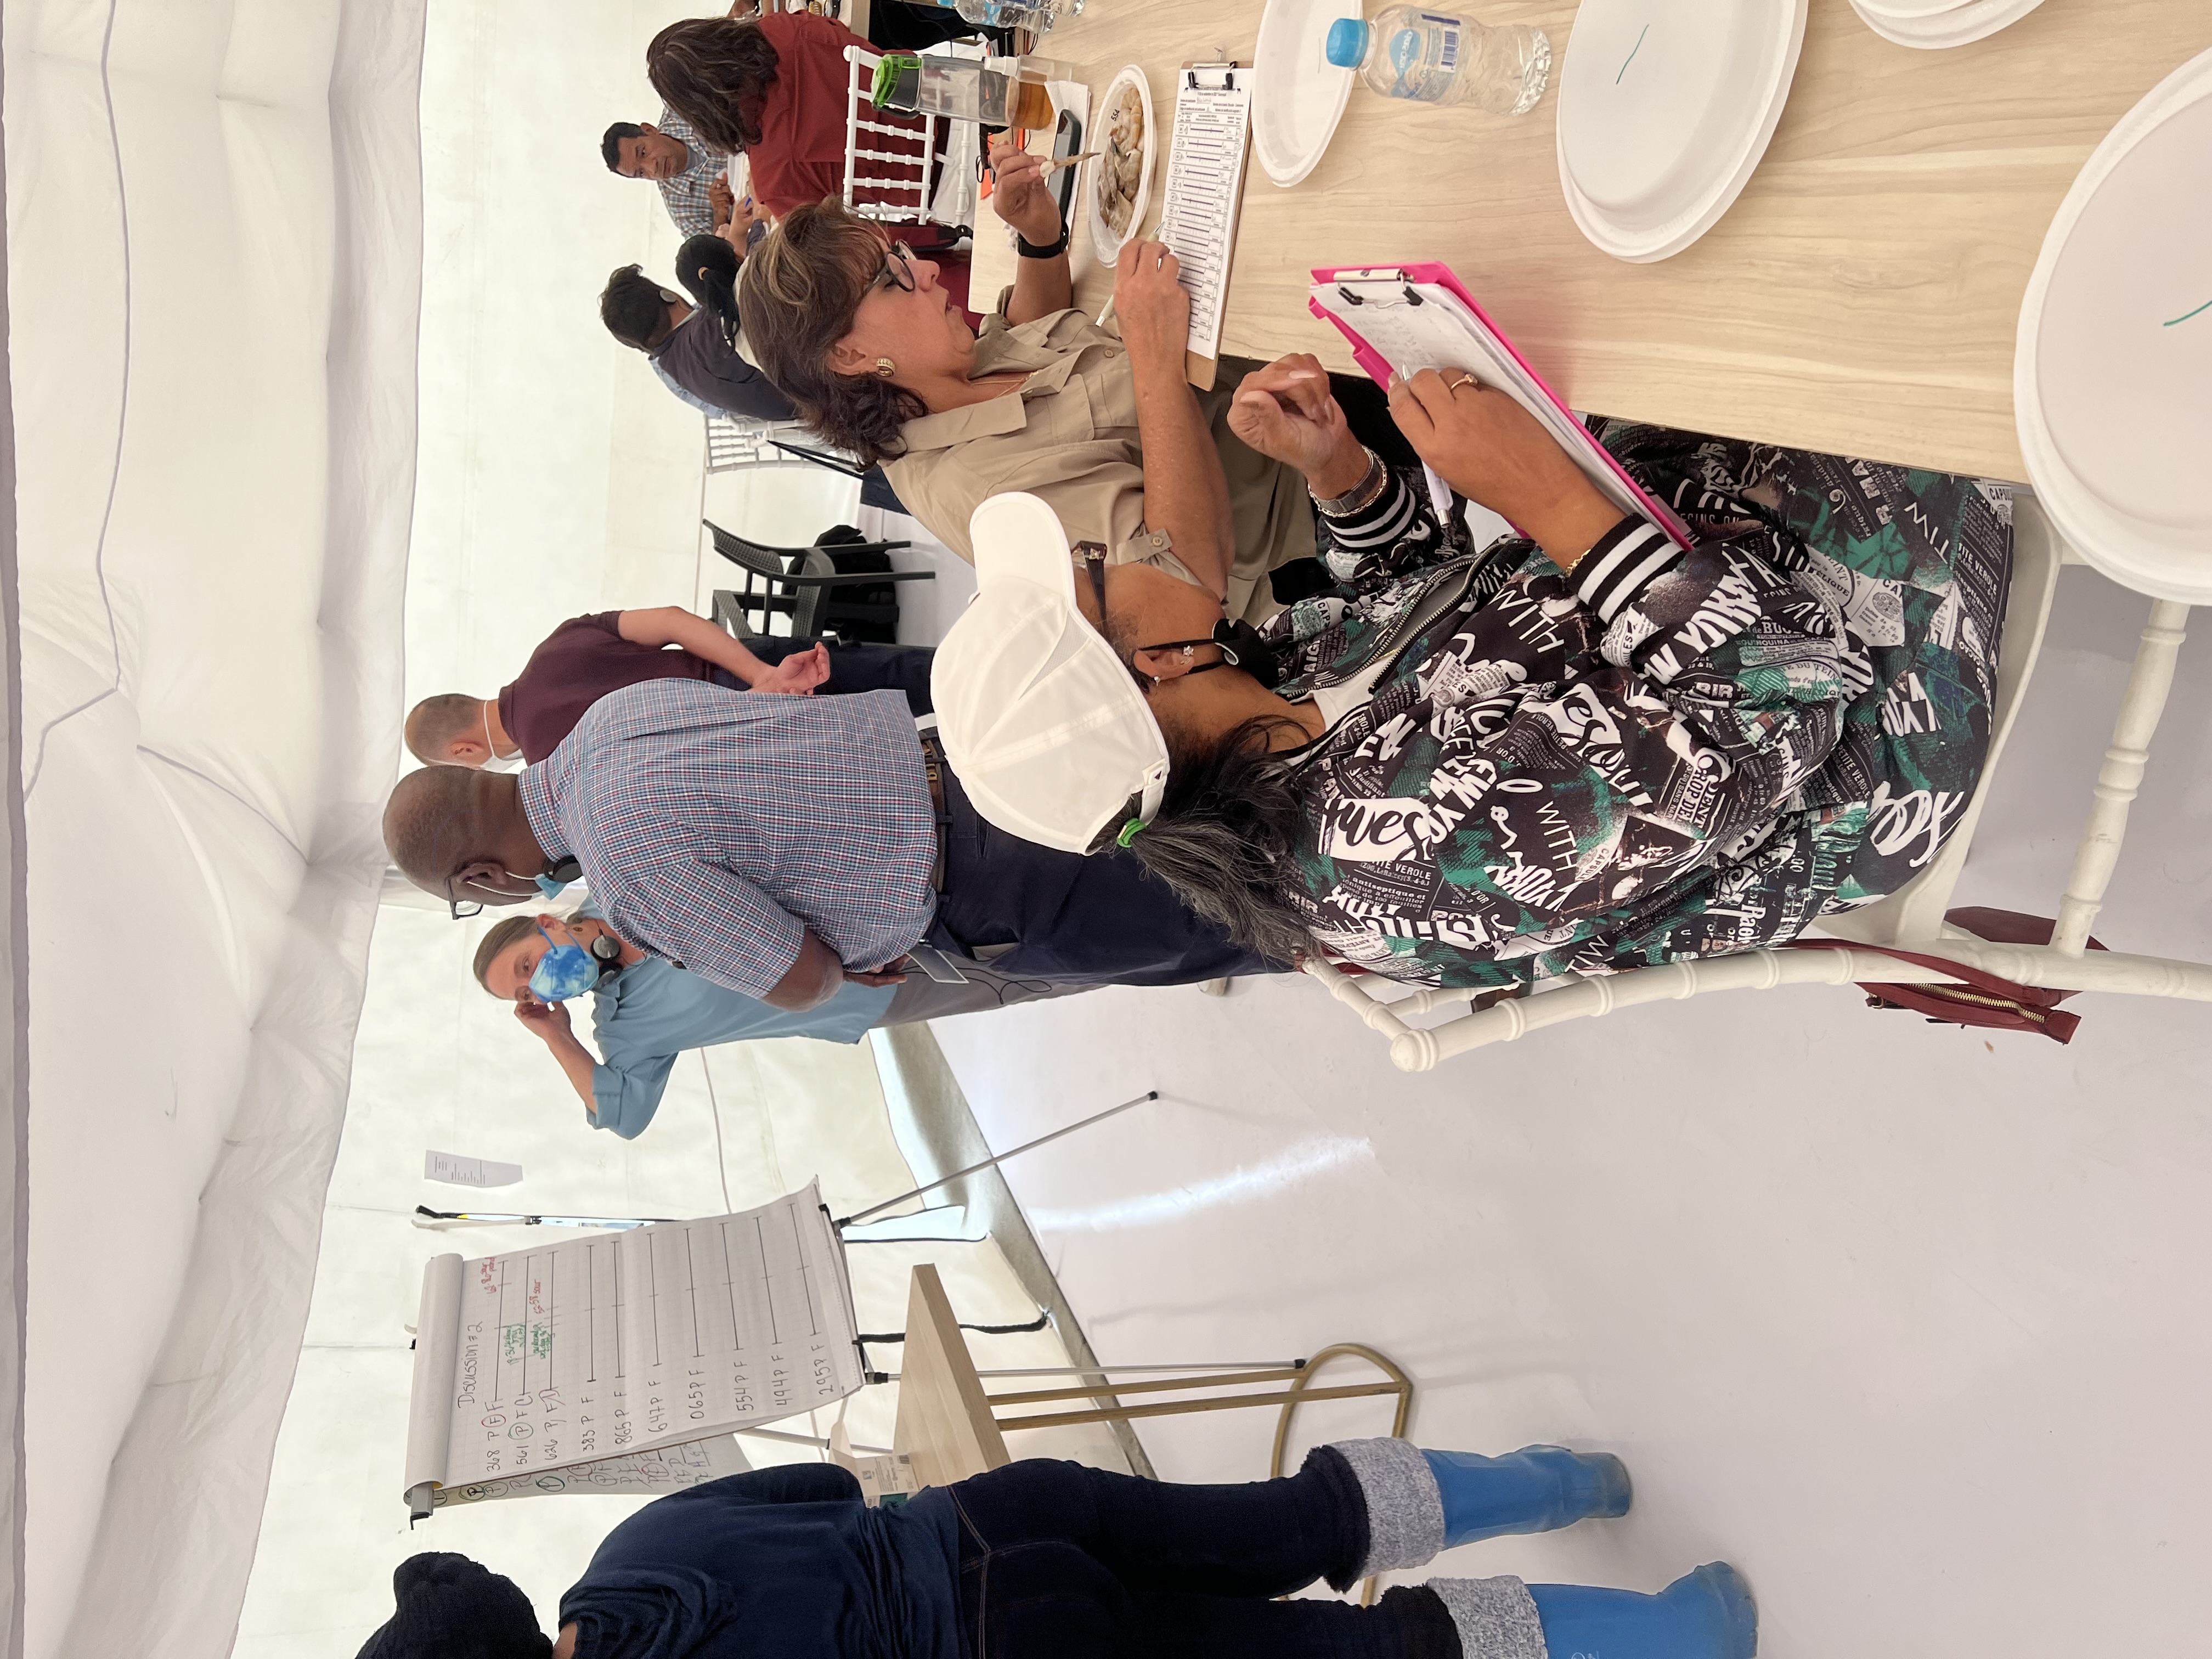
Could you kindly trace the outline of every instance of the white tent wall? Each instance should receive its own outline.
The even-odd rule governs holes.
[[[642,74],[644,46],[674,16],[722,9],[695,0],[607,5],[584,0],[436,0],[426,30],[421,117],[425,198],[420,467],[407,605],[407,701],[451,690],[489,696],[516,674],[532,647],[563,619],[584,611],[691,603],[697,580],[704,434],[701,415],[668,392],[642,355],[615,343],[599,319],[598,298],[613,269],[634,262],[670,286],[680,239],[652,185],[611,175],[599,155],[599,136],[612,120],[658,121],[661,107]]]
[[[17,432],[31,950],[32,1155],[40,1196],[30,1223],[27,1652],[35,1656],[222,1653],[244,1589],[274,1438],[307,1311],[324,1188],[334,1156],[382,858],[376,822],[398,736],[401,608],[414,459],[414,351],[421,246],[416,96],[422,7],[408,0],[19,0],[5,10],[10,349]]]
[[[5,1124],[0,1130],[0,1419],[5,1422],[8,1453],[0,1467],[0,1596],[7,1612],[0,1623],[0,1659],[21,1659],[24,1635],[25,1463],[23,1443],[26,1318],[28,1285],[28,964],[21,684],[21,637],[15,495],[15,477],[12,403],[6,394],[5,364],[0,362],[0,718],[5,740],[4,774],[0,774],[0,1006],[7,1012],[5,1036],[0,1038],[0,1097]],[[0,282],[0,337],[6,328],[5,282]],[[5,204],[5,168],[0,168],[0,210]]]

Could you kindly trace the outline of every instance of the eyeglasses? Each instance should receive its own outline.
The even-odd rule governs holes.
[[[870,284],[867,293],[894,288],[901,291],[911,293],[915,290],[916,280],[912,266],[913,252],[904,241],[894,241],[886,251],[884,267]]]
[[[473,918],[482,914],[485,907],[481,902],[459,900],[453,893],[453,878],[449,877],[445,884],[452,919],[458,921]]]

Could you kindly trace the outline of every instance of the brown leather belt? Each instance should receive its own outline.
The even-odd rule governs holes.
[[[951,822],[945,780],[948,770],[941,745],[933,730],[918,731],[936,825],[936,847],[931,873],[931,885],[941,895],[945,892],[947,857],[946,848]]]

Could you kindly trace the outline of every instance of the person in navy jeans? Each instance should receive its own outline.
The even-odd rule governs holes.
[[[1540,1532],[1627,1511],[1630,1482],[1619,1459],[1537,1445],[1502,1457],[1424,1450],[1401,1440],[1364,1440],[1316,1448],[1296,1476],[1244,1485],[1184,1486],[1048,1460],[1025,1461],[919,1495],[901,1509],[866,1507],[854,1477],[836,1465],[791,1465],[728,1477],[653,1502],[613,1530],[562,1601],[557,1640],[538,1631],[527,1596],[510,1581],[458,1554],[417,1555],[395,1573],[396,1613],[360,1650],[365,1659],[1752,1659],[1757,1613],[1742,1577],[1724,1563],[1699,1567],[1656,1595],[1492,1578],[1439,1578],[1388,1590],[1371,1608],[1330,1599],[1285,1599],[1320,1580],[1341,1591],[1370,1573],[1420,1566],[1442,1549],[1507,1534]]]

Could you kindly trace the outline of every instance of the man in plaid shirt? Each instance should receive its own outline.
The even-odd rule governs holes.
[[[540,878],[584,881],[620,936],[717,983],[787,1009],[816,1006],[848,981],[896,983],[908,951],[925,943],[951,958],[988,962],[1002,976],[1068,983],[1176,984],[1283,969],[1235,946],[1123,853],[1083,858],[1021,841],[983,822],[895,691],[825,698],[757,696],[693,680],[659,679],[629,687],[599,700],[548,759],[517,775],[435,765],[403,777],[386,808],[384,834],[394,862],[419,888],[450,902],[456,915],[540,898]]]
[[[754,216],[749,201],[741,216],[726,178],[731,155],[706,143],[681,117],[664,106],[659,125],[616,122],[603,134],[602,155],[610,170],[624,178],[651,179],[658,186],[669,216],[684,236],[718,233],[734,218],[744,219],[738,227],[739,248]]]

